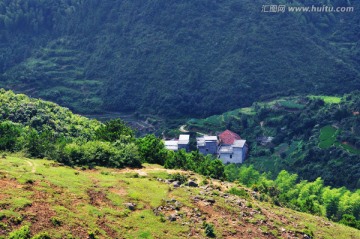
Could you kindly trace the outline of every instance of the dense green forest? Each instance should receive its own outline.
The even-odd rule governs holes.
[[[160,164],[166,168],[190,170],[208,177],[222,180],[237,181],[242,184],[253,188],[253,190],[261,193],[259,200],[266,201],[279,205],[314,214],[328,217],[330,219],[360,229],[360,190],[352,192],[344,187],[338,188],[333,188],[326,186],[321,178],[309,181],[298,178],[298,175],[282,171],[272,180],[272,173],[262,174],[251,166],[224,165],[221,161],[209,155],[205,156],[196,151],[188,153],[182,150],[175,152],[166,150],[161,139],[149,134],[142,138],[135,138],[133,131],[120,120],[113,120],[103,123],[73,114],[70,110],[61,107],[53,103],[31,98],[21,94],[15,94],[11,91],[0,90],[0,103],[1,107],[0,122],[0,150],[4,152],[1,157],[6,158],[8,152],[23,152],[27,157],[42,158],[47,158],[72,167],[80,166],[84,169],[102,166],[117,168],[130,167],[141,167],[142,163]],[[344,97],[352,107],[359,107],[359,94],[352,94]],[[310,106],[317,107],[325,104],[322,99],[311,100]],[[231,193],[240,195],[244,192],[233,189]],[[175,179],[181,181],[183,176],[175,174]],[[266,111],[267,107],[263,106],[262,112]],[[293,105],[300,106],[292,101]],[[342,107],[337,107],[340,111]],[[321,174],[317,173],[316,177]]]
[[[242,138],[246,139],[250,149],[246,164],[251,165],[263,172],[272,172],[274,176],[284,169],[297,174],[303,179],[314,180],[318,177],[322,178],[325,184],[338,187],[345,186],[352,189],[358,189],[360,185],[360,133],[359,129],[360,123],[360,92],[358,91],[340,97],[318,96],[288,97],[270,101],[254,103],[252,107],[243,108],[202,119],[191,119],[188,123],[187,129],[194,131],[198,131],[209,134],[219,132],[225,129],[230,129],[239,134]],[[268,137],[272,137],[272,142],[265,142]]]
[[[89,113],[109,111],[136,112],[156,114],[168,117],[206,116],[249,105],[256,101],[283,95],[303,93],[324,94],[341,94],[360,87],[358,79],[360,70],[359,23],[359,1],[351,0],[317,1],[316,5],[354,6],[355,13],[261,13],[263,2],[248,0],[196,0],[177,1],[161,0],[152,1],[106,0],[30,0],[0,0],[0,83],[2,87],[56,102],[78,112]],[[315,3],[305,0],[280,1],[274,0],[268,3],[295,6],[307,6]]]

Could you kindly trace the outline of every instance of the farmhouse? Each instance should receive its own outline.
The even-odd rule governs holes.
[[[200,153],[205,154],[203,155],[212,154],[217,154],[218,146],[218,140],[217,136],[206,136],[205,134],[205,136],[197,138],[197,147]]]
[[[239,135],[229,130],[226,130],[217,136],[211,136],[205,135],[201,137],[196,137],[198,151],[205,155],[216,155],[224,164],[231,163],[243,163],[247,155],[248,147],[245,140],[241,139]],[[190,135],[181,134],[178,139],[166,140],[164,142],[165,148],[169,150],[176,151],[183,149],[188,152],[190,151],[189,145],[190,139]]]
[[[246,157],[247,152],[248,148],[246,144],[246,140],[242,140],[240,136],[237,134],[229,130],[226,130],[220,134],[219,135],[219,140],[218,157],[224,164],[229,163],[243,163]]]
[[[197,138],[197,145],[199,152],[205,155],[210,154],[216,155],[224,163],[243,163],[246,157],[248,147],[246,144],[246,140],[241,139],[239,135],[229,130],[225,130],[224,132],[220,133],[218,137],[216,136],[204,136]]]
[[[176,151],[180,150],[181,149],[186,149],[184,150],[188,152],[189,150],[189,145],[190,137],[191,136],[182,134],[182,135],[179,136],[179,139],[167,140],[164,141],[165,148],[169,150]]]
[[[221,145],[219,148],[218,153],[218,157],[224,164],[229,163],[243,163],[246,157],[247,151],[247,149],[246,140],[235,140],[233,144],[231,145]]]
[[[189,147],[190,135],[187,135],[183,134],[179,136],[178,145],[178,150],[183,149],[184,149],[188,152],[189,151]]]

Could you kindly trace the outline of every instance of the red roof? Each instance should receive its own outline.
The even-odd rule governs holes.
[[[219,135],[220,142],[223,144],[227,144],[229,145],[233,144],[235,140],[239,140],[242,138],[239,135],[229,130],[226,130],[220,134]]]

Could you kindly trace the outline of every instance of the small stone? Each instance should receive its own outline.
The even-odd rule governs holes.
[[[181,185],[179,181],[175,181],[174,180],[173,185],[175,188],[180,187],[180,185]]]
[[[198,187],[198,184],[197,183],[193,181],[189,181],[187,184],[188,186],[193,187]]]
[[[183,205],[179,202],[177,200],[174,204],[176,208],[181,208],[182,206]]]
[[[124,203],[125,206],[129,209],[133,211],[135,210],[136,204],[132,203]]]
[[[176,221],[176,216],[178,215],[175,214],[173,214],[168,217],[169,221]]]
[[[215,203],[215,199],[213,198],[208,198],[206,201],[212,204]]]

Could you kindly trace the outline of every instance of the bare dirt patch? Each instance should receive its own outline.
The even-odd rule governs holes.
[[[36,201],[31,204],[31,206],[26,208],[24,215],[25,215],[24,219],[26,219],[31,222],[31,230],[32,234],[37,234],[37,233],[52,227],[54,227],[54,226],[51,221],[51,218],[55,216],[56,214],[51,208],[49,204],[48,203]]]
[[[123,197],[129,194],[128,193],[124,188],[111,188],[109,191],[121,197]]]
[[[110,204],[110,200],[108,199],[107,198],[105,193],[101,191],[97,191],[93,189],[91,189],[87,191],[88,197],[89,195],[90,204],[97,207],[109,206]]]

